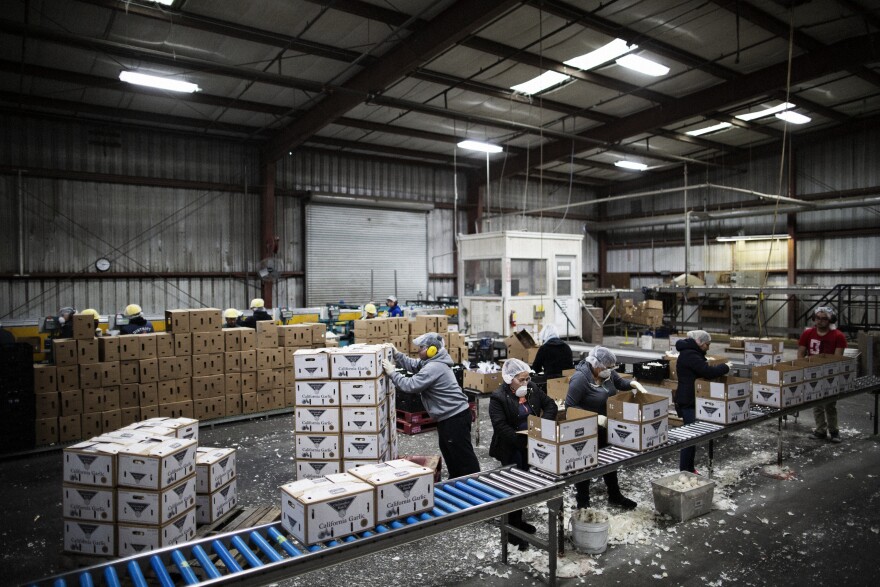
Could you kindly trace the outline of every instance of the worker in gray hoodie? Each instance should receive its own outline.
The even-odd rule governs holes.
[[[453,362],[444,346],[443,338],[433,331],[419,336],[412,341],[419,349],[419,359],[410,358],[395,348],[393,352],[393,361],[383,361],[384,370],[401,393],[418,393],[430,417],[437,422],[439,448],[446,463],[450,479],[479,472],[480,467],[471,442],[471,430],[472,416],[466,396],[457,382],[452,369]],[[395,371],[397,365],[414,374],[409,377]]]

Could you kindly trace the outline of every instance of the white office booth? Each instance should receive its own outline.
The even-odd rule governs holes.
[[[561,337],[581,335],[581,314],[579,305],[582,293],[582,235],[504,231],[458,236],[459,258],[458,274],[460,326],[464,323],[471,334],[488,331],[506,335],[526,327],[535,337],[546,323],[556,324]]]

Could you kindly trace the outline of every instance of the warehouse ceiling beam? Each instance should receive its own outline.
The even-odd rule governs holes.
[[[306,116],[284,129],[268,142],[264,151],[267,159],[278,159],[289,149],[300,144],[329,124],[363,102],[357,94],[365,92],[370,95],[379,93],[391,83],[399,79],[450,47],[472,32],[489,23],[517,4],[516,0],[507,0],[495,2],[473,2],[469,0],[458,0],[431,21],[431,25],[419,34],[410,36],[386,53],[380,60],[365,68],[342,85],[347,91],[343,93],[332,93],[319,102]]]
[[[433,153],[374,143],[368,143],[334,138],[317,135],[310,136],[305,144],[310,145],[314,144],[335,147],[345,152],[378,153],[411,159],[415,162],[421,159],[429,159],[442,162],[448,165],[455,163],[454,156],[440,153]],[[467,163],[458,162],[458,166],[469,167],[475,167]]]

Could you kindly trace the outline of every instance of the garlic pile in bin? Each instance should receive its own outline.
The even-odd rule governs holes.
[[[700,487],[706,484],[706,481],[697,476],[690,476],[686,474],[681,474],[668,486],[672,489],[678,491],[686,491]]]

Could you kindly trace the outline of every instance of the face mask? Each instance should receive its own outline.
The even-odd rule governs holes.
[[[608,380],[611,376],[611,370],[609,369],[604,369],[598,373],[598,377],[603,380]]]
[[[63,325],[66,321],[64,317],[59,317],[58,319],[58,323]]]
[[[516,396],[521,398],[526,396],[528,391],[528,386],[524,385],[515,390],[515,394]]]

